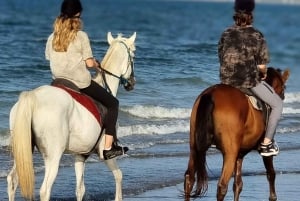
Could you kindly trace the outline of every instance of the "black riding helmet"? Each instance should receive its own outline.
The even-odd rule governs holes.
[[[236,12],[240,11],[244,11],[245,12],[250,13],[254,10],[255,6],[255,1],[253,0],[235,0],[235,3],[234,8]]]
[[[65,18],[70,18],[74,17],[77,13],[81,13],[82,11],[82,6],[80,0],[64,0],[61,6],[61,13],[60,15]]]

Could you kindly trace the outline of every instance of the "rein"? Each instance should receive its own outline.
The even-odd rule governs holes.
[[[106,80],[106,74],[107,74],[116,78],[120,80],[120,85],[124,85],[124,86],[129,83],[129,79],[124,78],[121,74],[121,76],[118,76],[105,69],[100,65],[99,68],[99,73],[101,73],[104,83],[105,90],[106,89],[107,89],[109,93],[113,93],[112,92]],[[118,41],[121,43],[125,46],[128,54],[128,62],[127,69],[125,73],[128,71],[129,67],[131,68],[131,73],[130,78],[133,77],[134,77],[134,65],[133,58],[130,53],[130,49],[128,47],[123,41]]]

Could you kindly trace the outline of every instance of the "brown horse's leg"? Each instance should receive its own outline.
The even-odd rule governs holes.
[[[269,201],[276,201],[277,199],[277,197],[275,187],[275,181],[276,175],[273,164],[273,158],[272,156],[270,157],[263,157],[264,167],[265,165],[267,176],[267,180],[268,178],[270,192],[269,197]]]
[[[242,168],[243,158],[239,158],[236,163],[234,179],[233,187],[234,197],[234,201],[238,201],[239,200],[239,196],[241,192],[243,187],[242,174]]]
[[[231,154],[224,154],[223,157],[223,167],[221,176],[218,183],[217,192],[217,201],[223,201],[227,192],[228,188],[228,184],[231,177],[233,173],[235,166],[236,162],[237,154]]]
[[[188,201],[190,199],[191,193],[192,192],[195,181],[195,154],[193,150],[191,150],[190,155],[188,166],[188,168],[185,173],[184,183],[184,187],[185,201]]]

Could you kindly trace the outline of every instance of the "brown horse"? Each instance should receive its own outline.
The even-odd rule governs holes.
[[[234,201],[238,201],[243,186],[242,177],[242,164],[244,156],[252,150],[256,149],[264,136],[265,128],[265,124],[263,115],[261,111],[254,108],[245,94],[240,90],[231,86],[222,84],[217,84],[206,89],[199,95],[194,104],[190,119],[190,155],[188,167],[185,173],[184,190],[185,196],[185,200],[189,200],[192,197],[200,197],[205,195],[208,187],[208,177],[206,167],[206,152],[213,143],[222,154],[223,158],[223,163],[222,172],[218,182],[217,193],[217,201],[223,201],[227,191],[230,178],[234,174],[233,192],[234,190]],[[273,87],[276,93],[284,100],[284,95],[285,83],[289,76],[289,71],[288,69],[283,72],[280,69],[268,68],[266,82]],[[269,201],[277,201],[277,196],[275,190],[275,178],[276,174],[273,165],[273,157],[262,157],[265,165],[270,192]],[[192,192],[195,181],[196,179],[196,190]]]

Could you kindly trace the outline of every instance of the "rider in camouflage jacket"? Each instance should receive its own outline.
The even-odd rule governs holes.
[[[254,0],[235,0],[235,13],[233,17],[235,24],[225,30],[222,34],[218,44],[218,53],[220,64],[220,78],[222,83],[227,84],[242,89],[246,88],[251,90],[257,96],[271,107],[271,111],[267,125],[265,136],[260,145],[260,154],[263,156],[273,156],[279,154],[279,148],[273,138],[275,134],[277,125],[283,109],[283,100],[275,93],[273,88],[267,84],[264,80],[267,74],[267,64],[269,61],[269,56],[267,46],[263,34],[252,26],[253,20],[253,11],[255,7],[255,3]],[[264,76],[260,80],[259,73],[260,71]]]
[[[222,83],[227,84],[234,86],[238,88],[251,88],[257,85],[259,81],[259,74],[257,66],[259,64],[265,64],[269,62],[269,57],[266,42],[264,38],[262,33],[256,29],[251,25],[241,26],[237,25],[233,25],[225,30],[221,36],[218,45],[218,50],[220,65],[220,78]]]

